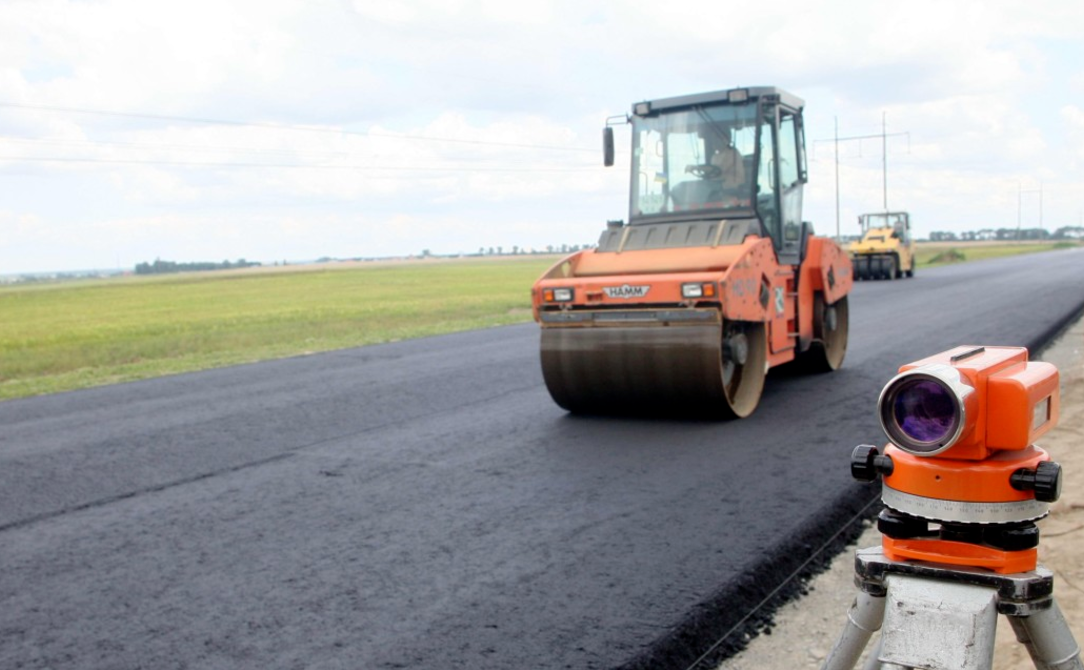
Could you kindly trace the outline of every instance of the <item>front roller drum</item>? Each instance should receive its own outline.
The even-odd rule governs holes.
[[[879,256],[872,256],[868,258],[869,268],[869,278],[878,280],[886,278],[885,260]]]
[[[721,328],[719,324],[685,326],[547,327],[541,331],[541,363],[546,386],[557,404],[573,413],[610,414],[690,415],[729,418],[749,416],[759,403],[766,372],[766,337],[764,323],[727,322]]]
[[[854,268],[855,277],[860,280],[868,280],[874,278],[871,269],[869,256],[855,256],[852,261]]]

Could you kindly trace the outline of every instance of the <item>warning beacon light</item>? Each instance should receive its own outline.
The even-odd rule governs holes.
[[[889,442],[882,455],[875,446],[861,445],[852,453],[851,472],[859,480],[871,481],[883,476],[882,500],[886,507],[878,519],[885,554],[895,560],[913,559],[984,567],[1000,572],[1021,572],[1035,568],[1039,530],[1034,522],[1047,514],[1049,504],[1061,496],[1061,467],[1033,442],[1056,425],[1059,406],[1059,376],[1055,365],[1029,361],[1026,348],[962,346],[901,367],[880,393],[877,410]]]

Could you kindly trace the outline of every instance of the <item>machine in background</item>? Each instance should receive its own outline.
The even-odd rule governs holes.
[[[855,277],[862,280],[871,279],[898,279],[904,276],[913,277],[916,263],[914,241],[911,234],[909,213],[905,212],[863,213],[858,219],[863,235],[859,241],[851,243],[848,250],[854,266]]]

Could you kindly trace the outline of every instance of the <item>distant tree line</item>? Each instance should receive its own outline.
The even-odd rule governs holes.
[[[179,263],[157,259],[152,263],[142,262],[135,265],[135,274],[140,275],[165,274],[187,272],[193,272],[217,270],[238,269],[261,266],[260,262],[249,262],[242,258],[233,262],[226,260],[219,263],[205,262]]]
[[[544,249],[524,248],[514,245],[507,252],[503,246],[489,247],[479,247],[478,252],[470,255],[480,256],[495,255],[504,255],[507,253],[513,255],[530,255],[551,254],[560,253],[564,254],[571,253],[590,248],[593,245],[576,245],[563,244],[559,245],[547,245]],[[422,255],[425,256],[429,254],[429,250],[423,250]]]
[[[1077,240],[1084,239],[1084,226],[1066,226],[1057,229],[1052,232],[1044,228],[1032,228],[1024,229],[1010,228],[988,229],[958,233],[950,231],[935,231],[930,233],[929,240],[933,242],[944,241],[995,241],[1034,240]]]

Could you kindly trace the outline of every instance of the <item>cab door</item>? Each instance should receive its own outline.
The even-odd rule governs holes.
[[[803,186],[807,179],[806,162],[801,112],[778,104],[763,107],[759,137],[759,163],[757,191],[757,211],[773,243],[779,263],[785,265],[797,265],[801,262],[802,242],[802,204]]]
[[[797,265],[801,262],[803,187],[807,179],[804,150],[804,140],[801,114],[780,106],[778,156],[781,198],[782,224],[782,243],[779,255],[782,264]]]

